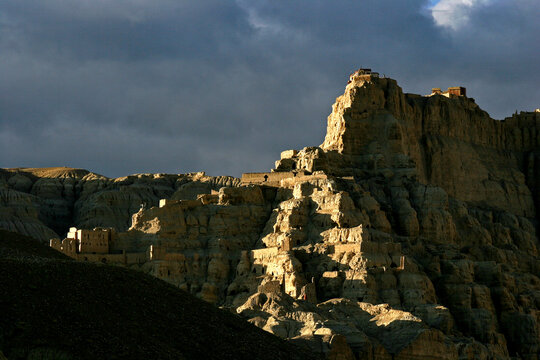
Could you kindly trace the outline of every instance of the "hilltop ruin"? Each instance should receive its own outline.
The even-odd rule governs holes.
[[[540,353],[540,266],[538,230],[540,198],[540,112],[522,112],[500,121],[491,119],[462,88],[450,88],[445,94],[436,89],[428,96],[403,93],[397,82],[365,68],[351,74],[343,95],[337,98],[327,122],[327,132],[322,145],[284,151],[272,170],[265,173],[245,173],[241,179],[213,179],[202,174],[146,176],[121,181],[125,190],[91,190],[103,197],[92,198],[93,212],[132,187],[167,195],[159,198],[153,195],[147,208],[139,208],[133,199],[126,208],[132,209],[130,224],[109,238],[107,253],[96,253],[105,247],[91,245],[88,251],[71,252],[76,245],[55,240],[51,243],[81,260],[113,262],[152,274],[207,301],[232,310],[266,331],[325,353],[328,359],[537,359]]]

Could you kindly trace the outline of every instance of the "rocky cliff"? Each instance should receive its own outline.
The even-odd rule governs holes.
[[[403,93],[394,79],[360,76],[354,78],[347,86],[343,95],[338,98],[329,117],[326,137],[321,147],[302,153],[296,158],[295,168],[304,168],[311,171],[320,169],[336,175],[360,175],[385,171],[397,174],[412,173],[420,183],[441,186],[450,196],[479,206],[484,205],[527,217],[535,217],[535,203],[539,205],[540,153],[540,113],[521,113],[501,121],[494,120],[471,99],[464,96],[422,96]],[[291,168],[291,161],[277,167],[281,169]]]
[[[73,214],[87,214],[79,224],[103,224],[108,217],[116,219],[115,211],[134,212],[129,230],[119,233],[110,249],[117,252],[148,253],[145,261],[128,265],[163,279],[210,302],[234,310],[254,324],[278,336],[325,353],[327,359],[536,359],[540,356],[540,266],[538,228],[540,161],[540,114],[523,112],[501,121],[494,120],[471,99],[464,96],[424,96],[404,94],[395,80],[368,74],[356,74],[333,106],[323,145],[284,152],[272,173],[244,175],[243,184],[209,179],[203,181],[186,174],[183,186],[177,186],[178,176],[139,176],[117,189],[112,180],[104,180],[116,195],[123,192],[152,199],[146,184],[165,183],[145,209],[117,205],[125,202],[105,202],[107,191],[77,192]],[[42,201],[33,191],[13,187],[13,170],[4,188],[29,197],[25,204]],[[107,211],[76,210],[95,207],[101,203]],[[156,208],[158,196],[170,199]],[[126,229],[128,222],[124,216],[118,230]]]

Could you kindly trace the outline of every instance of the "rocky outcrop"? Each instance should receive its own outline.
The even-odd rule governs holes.
[[[255,241],[255,248],[238,246],[236,254],[221,271],[228,273],[210,301],[232,308],[258,326],[281,337],[303,343],[326,353],[328,358],[387,359],[416,359],[537,358],[539,349],[540,261],[538,257],[537,215],[535,207],[538,176],[538,114],[523,113],[502,121],[494,121],[470,99],[465,97],[419,96],[402,93],[395,80],[364,76],[353,79],[333,106],[324,143],[320,146],[285,152],[276,164],[276,172],[290,171],[290,175],[274,176],[267,185],[263,176],[260,184],[268,211],[266,224],[245,229]],[[236,229],[236,220],[228,219],[222,229],[213,234],[221,239],[228,228]],[[147,223],[163,218],[149,210]],[[131,229],[131,236],[149,238],[147,229],[136,235]],[[172,243],[186,243],[186,236],[179,236]],[[168,217],[189,218],[185,211]],[[256,183],[257,176],[251,174],[250,183]],[[163,241],[164,236],[158,236],[151,241]],[[190,275],[190,265],[183,272]]]
[[[267,204],[259,187],[243,188],[223,187],[215,197],[215,202],[204,205],[201,200],[172,200],[162,207],[153,207],[147,210],[141,210],[133,215],[133,225],[127,233],[121,233],[112,248],[130,252],[144,252],[151,246],[150,261],[142,265],[140,269],[165,280],[212,303],[216,303],[223,299],[223,295],[236,269],[230,265],[239,262],[245,255],[245,250],[253,247],[269,215],[270,208]]]
[[[538,240],[532,220],[505,211],[478,209],[451,197],[441,188],[404,177],[400,180],[377,177],[349,179],[317,174],[301,177],[280,188],[257,187],[222,188],[212,204],[201,200],[168,203],[161,208],[143,210],[135,216],[133,228],[121,235],[116,247],[126,249],[129,244],[163,246],[163,257],[135,267],[178,285],[208,301],[234,309],[254,324],[278,336],[303,343],[325,352],[330,359],[337,353],[359,359],[488,358],[504,359],[519,353],[524,358],[534,358],[538,351],[539,262],[537,252]],[[508,322],[514,317],[523,318],[523,328]]]
[[[450,196],[480,206],[485,205],[530,218],[535,216],[535,201],[538,206],[538,193],[540,130],[540,113],[520,113],[501,121],[494,120],[471,99],[464,96],[422,96],[404,93],[393,79],[363,76],[354,78],[347,86],[344,94],[338,98],[329,117],[326,137],[320,148],[308,148],[278,164],[279,171],[287,168],[304,169],[311,171],[319,170],[338,175],[360,175],[384,171],[397,176],[414,174],[421,183],[441,186]]]

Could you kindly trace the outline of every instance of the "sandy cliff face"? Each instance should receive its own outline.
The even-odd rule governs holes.
[[[394,79],[372,77],[368,80],[356,79],[348,85],[343,95],[338,98],[328,119],[327,135],[321,147],[325,151],[335,151],[344,157],[345,163],[356,171],[348,171],[353,174],[358,170],[397,169],[413,167],[420,182],[440,186],[452,196],[460,200],[506,210],[527,217],[535,217],[535,198],[538,205],[538,194],[540,130],[540,113],[534,113],[516,115],[503,121],[494,120],[471,99],[463,96],[445,97],[440,95],[425,97],[403,93]],[[333,172],[343,172],[344,167],[341,163],[338,169],[328,169]]]
[[[484,358],[505,359],[518,353],[524,358],[535,359],[538,353],[540,284],[537,236],[533,219],[517,216],[507,211],[476,208],[449,196],[442,188],[423,184],[407,177],[387,179],[385,173],[364,178],[336,177],[319,174],[300,176],[279,188],[257,186],[221,189],[214,203],[199,201],[173,202],[162,207],[145,210],[135,215],[132,229],[120,235],[116,248],[153,245],[162,248],[162,254],[144,264],[133,266],[179,286],[208,301],[232,308],[256,325],[278,336],[311,346],[326,353],[330,359],[336,352],[363,359]]]

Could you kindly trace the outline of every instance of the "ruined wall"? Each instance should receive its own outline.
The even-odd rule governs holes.
[[[321,234],[324,238],[325,242],[332,243],[340,242],[343,243],[357,243],[359,244],[363,242],[363,228],[361,223],[359,226],[352,228],[333,228],[327,231],[326,231]]]
[[[50,239],[50,244],[49,242],[50,247],[51,247],[69,256],[74,257],[75,257],[76,254],[78,250],[78,244],[76,239],[72,239],[68,238],[68,239],[61,240],[57,238],[52,238],[54,239]]]
[[[108,230],[91,230],[81,229],[77,231],[78,251],[80,253],[88,253],[107,254],[109,251],[109,245],[111,238],[111,232]]]
[[[140,253],[109,254],[78,253],[73,256],[76,260],[108,264],[125,265],[123,266],[139,265],[144,263],[149,260],[145,251]]]
[[[270,247],[272,248],[267,248],[252,250],[250,253],[251,261],[254,262],[258,260],[271,259],[275,258],[277,256],[278,252],[279,251],[277,247]]]
[[[242,174],[242,179],[241,177],[242,184],[246,185],[251,184],[262,184],[270,186],[280,186],[281,180],[294,177],[297,175],[295,172],[267,172],[265,173],[246,173]]]

